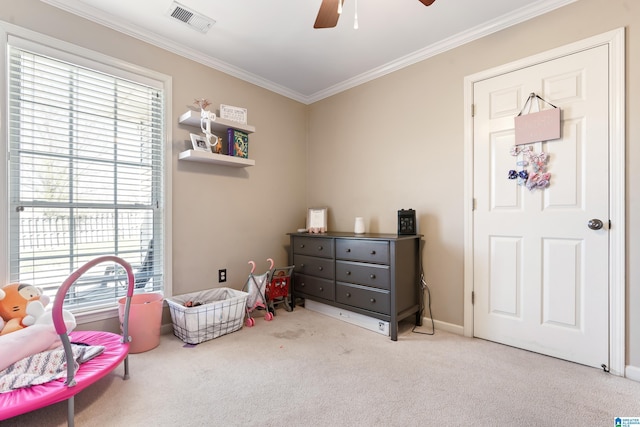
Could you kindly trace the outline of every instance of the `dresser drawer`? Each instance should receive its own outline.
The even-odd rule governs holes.
[[[390,314],[390,292],[361,286],[343,283],[336,283],[336,301],[340,303],[383,314]]]
[[[320,238],[296,236],[293,239],[292,249],[294,254],[300,254],[320,257],[333,258],[334,254],[333,247],[333,239],[327,238]]]
[[[306,275],[298,274],[294,274],[294,292],[297,297],[300,293],[333,301],[335,297],[335,288],[334,281]]]
[[[334,279],[334,259],[305,256],[307,255],[294,254],[293,261],[294,259],[295,271],[297,273],[304,274],[329,279]]]
[[[389,266],[384,265],[368,264],[346,261],[336,261],[336,281],[353,283],[389,290],[390,288],[390,273]]]
[[[385,264],[389,264],[389,245],[388,241],[365,240],[351,239],[336,239],[336,258],[346,260],[361,261],[370,263]]]

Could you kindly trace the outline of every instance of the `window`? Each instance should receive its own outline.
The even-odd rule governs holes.
[[[134,271],[136,292],[165,291],[165,149],[165,89],[162,82],[80,56],[39,46],[10,36],[7,43],[8,63],[8,132],[9,154],[8,172],[9,280],[38,286],[53,298],[58,287],[69,274],[89,260],[102,255],[117,255],[131,263]],[[79,312],[114,306],[125,293],[126,276],[118,265],[103,264],[82,277],[68,294],[65,308]]]

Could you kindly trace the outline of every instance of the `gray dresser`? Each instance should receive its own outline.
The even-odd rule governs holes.
[[[295,265],[292,291],[293,301],[297,298],[309,299],[371,317],[389,322],[391,340],[397,340],[398,322],[411,315],[415,315],[415,323],[421,325],[420,288],[420,252],[421,236],[400,236],[392,234],[359,234],[339,232],[321,234],[291,233],[290,262]]]

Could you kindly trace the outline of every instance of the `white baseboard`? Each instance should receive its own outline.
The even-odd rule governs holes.
[[[464,330],[463,326],[452,324],[445,322],[434,320],[435,329],[444,331],[460,335],[464,335]],[[633,366],[628,364],[625,368],[625,377],[631,380],[640,382],[640,367]],[[431,318],[423,318],[423,328],[431,325]]]
[[[625,377],[632,380],[640,382],[640,367],[636,367],[631,365],[627,365],[625,369]]]
[[[464,330],[463,326],[453,324],[433,319],[434,321],[435,329],[448,332],[459,335],[464,335]],[[431,318],[427,318],[423,318],[422,327],[431,327]]]
[[[460,335],[464,335],[464,330],[463,326],[452,324],[445,322],[434,320],[435,329],[444,331]],[[625,368],[625,378],[635,381],[640,382],[640,367],[633,366],[628,364]],[[431,318],[423,318],[423,328],[431,325]]]
[[[306,298],[304,306],[307,309],[350,323],[381,334],[389,337],[389,322],[384,321],[331,306],[307,299]]]

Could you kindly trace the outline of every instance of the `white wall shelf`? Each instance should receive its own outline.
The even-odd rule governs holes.
[[[187,150],[179,153],[179,160],[191,161],[205,163],[216,164],[238,168],[251,166],[255,166],[255,160],[244,158],[226,155],[217,154],[204,151]]]
[[[219,154],[211,152],[192,150],[187,150],[179,153],[179,160],[182,160],[221,165],[239,168],[251,166],[255,166],[255,161],[251,159]],[[222,140],[226,141],[227,129],[231,128],[243,131],[247,133],[251,133],[255,132],[255,127],[253,126],[216,117],[215,121],[211,121],[211,131],[222,137]],[[188,110],[180,116],[178,123],[195,127],[200,130],[200,111]]]
[[[223,119],[217,116],[216,119],[210,123],[212,132],[220,133],[221,132],[226,136],[227,129],[230,128],[238,129],[247,133],[253,133],[256,131],[255,127],[250,125]],[[194,126],[200,129],[200,111],[188,110],[180,116],[179,123],[185,125]]]

